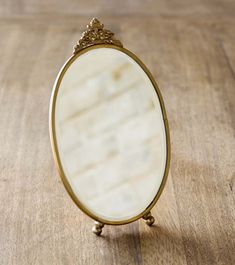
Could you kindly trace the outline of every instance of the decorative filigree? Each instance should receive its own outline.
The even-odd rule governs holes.
[[[74,49],[73,53],[75,54],[82,49],[97,44],[111,44],[122,47],[122,43],[118,40],[114,38],[114,33],[109,30],[105,29],[103,24],[100,23],[98,19],[94,18],[93,18],[89,24],[87,25],[87,29],[82,35],[82,36],[75,47],[74,45]]]

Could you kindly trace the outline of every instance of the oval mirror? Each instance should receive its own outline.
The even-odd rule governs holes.
[[[99,44],[90,45],[79,50],[68,60],[58,75],[52,95],[50,117],[51,138],[55,159],[63,182],[67,190],[78,207],[100,224],[125,224],[142,217],[148,218],[149,211],[153,207],[160,195],[164,186],[168,172],[169,164],[169,133],[163,101],[156,83],[144,64],[133,54],[119,45],[107,42]]]

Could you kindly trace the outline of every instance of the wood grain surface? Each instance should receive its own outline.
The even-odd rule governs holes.
[[[122,3],[117,1],[45,1],[12,1],[0,0],[0,163],[0,264],[92,264],[96,265],[159,264],[235,264],[235,206],[234,202],[235,178],[235,1],[198,1],[126,1]],[[78,209],[68,196],[60,180],[53,161],[49,140],[48,125],[48,112],[50,95],[55,78],[64,61],[71,55],[73,46],[79,38],[87,23],[93,16],[97,16],[109,29],[113,30],[126,47],[138,55],[146,64],[157,79],[165,101],[171,133],[172,155],[171,171],[165,190],[152,212],[156,219],[156,225],[149,229],[142,220],[123,226],[106,226],[102,237],[97,237],[90,232],[93,222]]]

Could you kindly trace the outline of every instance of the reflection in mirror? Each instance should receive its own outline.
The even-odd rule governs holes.
[[[56,101],[55,114],[55,124],[56,140],[60,159],[64,173],[74,193],[85,209],[100,218],[110,221],[117,221],[130,219],[142,213],[149,205],[157,194],[164,176],[167,156],[166,136],[164,122],[159,99],[149,78],[140,66],[129,56],[125,53],[113,48],[95,48],[87,51],[76,58],[68,68],[60,83]]]

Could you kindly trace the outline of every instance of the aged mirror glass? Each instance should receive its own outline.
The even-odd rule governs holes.
[[[121,44],[107,41],[79,48],[63,67],[57,78],[51,100],[50,122],[52,146],[56,162],[65,187],[78,207],[99,223],[101,228],[104,224],[122,224],[130,222],[142,217],[153,222],[153,218],[149,213],[160,195],[166,180],[169,164],[169,134],[165,110],[160,92],[150,73],[141,61],[129,51],[123,48]],[[104,31],[103,26],[96,20],[90,23],[90,31],[99,26]]]

